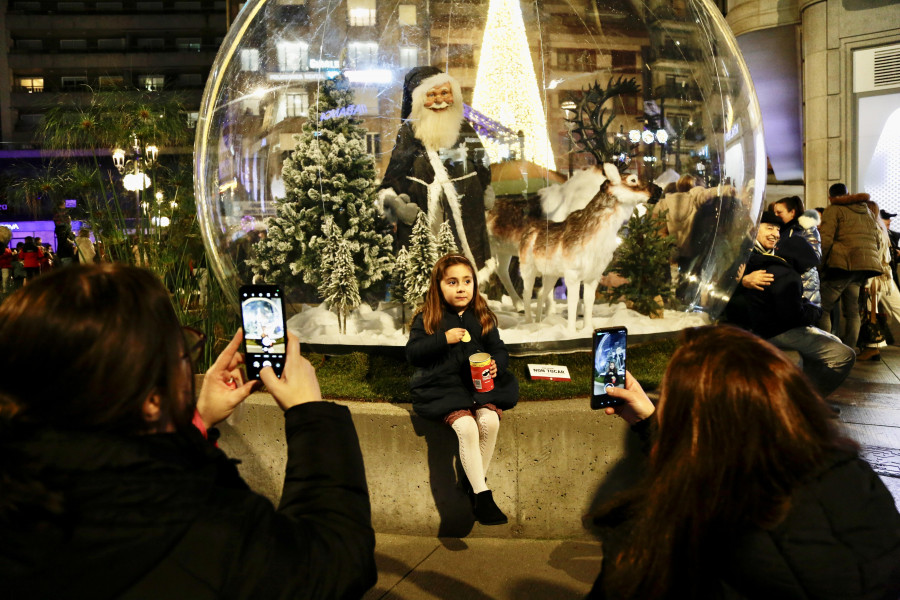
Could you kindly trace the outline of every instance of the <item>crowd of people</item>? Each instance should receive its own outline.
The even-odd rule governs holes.
[[[90,237],[90,232],[86,229],[81,229],[77,238],[67,239],[63,237],[57,240],[58,246],[55,252],[50,242],[44,242],[41,236],[26,236],[23,241],[15,242],[15,247],[10,247],[12,242],[0,242],[0,270],[2,270],[2,285],[0,291],[7,292],[22,287],[39,275],[60,267],[76,263],[86,264],[108,260],[104,256],[101,242],[94,243]]]

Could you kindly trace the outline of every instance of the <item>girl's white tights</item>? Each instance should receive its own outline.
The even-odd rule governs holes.
[[[467,415],[457,419],[452,426],[459,439],[460,459],[465,473],[475,494],[488,490],[485,477],[492,458],[499,430],[499,418],[496,412],[486,408],[476,409],[476,418]]]

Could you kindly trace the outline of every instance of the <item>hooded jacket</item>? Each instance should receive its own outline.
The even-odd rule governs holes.
[[[322,401],[292,407],[285,414],[288,459],[281,501],[277,511],[267,499],[249,490],[232,461],[192,427],[176,433],[125,436],[106,433],[43,429],[13,433],[9,427],[0,441],[0,472],[5,478],[11,470],[30,474],[31,488],[18,488],[32,495],[43,487],[59,499],[61,510],[43,513],[36,502],[18,500],[19,511],[9,514],[10,488],[0,488],[0,597],[15,599],[189,598],[199,600],[226,598],[358,598],[375,583],[374,542],[363,461],[348,409]]]
[[[828,198],[831,204],[824,212],[820,229],[822,249],[822,264],[825,270],[824,277],[839,277],[846,276],[847,272],[862,272],[867,277],[879,276],[882,272],[881,258],[883,254],[881,235],[874,218],[866,204],[870,195],[861,193]]]
[[[821,218],[817,210],[811,209],[806,211],[801,215],[784,224],[781,229],[781,236],[782,240],[789,237],[799,236],[808,242],[821,261],[821,238],[817,226],[821,224]],[[803,295],[813,304],[820,306],[821,302],[820,281],[817,265],[800,274],[803,284]],[[784,243],[780,240],[779,245]]]
[[[757,245],[752,251],[744,273],[765,270],[774,276],[774,281],[762,290],[748,289],[739,284],[726,306],[725,313],[728,321],[768,339],[794,328],[814,325],[821,315],[821,308],[809,302],[803,295],[803,284],[799,274],[818,264],[818,257],[810,245],[798,235],[782,239],[775,254],[762,253]]]

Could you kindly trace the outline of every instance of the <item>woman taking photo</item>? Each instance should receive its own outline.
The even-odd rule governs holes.
[[[0,393],[0,578],[4,598],[358,598],[375,582],[374,541],[364,469],[355,431],[347,408],[322,401],[314,369],[299,353],[297,338],[290,336],[283,377],[266,368],[260,375],[284,413],[288,458],[283,494],[278,509],[248,488],[231,460],[214,446],[215,430],[206,430],[226,418],[249,394],[254,384],[241,382],[240,330],[207,373],[195,404],[190,353],[199,348],[197,335],[184,335],[165,289],[151,272],[118,264],[76,266],[52,272],[10,296],[0,307],[0,355],[5,357]]]
[[[799,370],[776,348],[747,332],[732,327],[710,327],[685,331],[685,341],[670,360],[656,408],[628,372],[625,389],[614,388],[607,392],[626,401],[622,406],[606,409],[607,415],[616,412],[652,442],[647,475],[638,487],[602,509],[595,518],[604,538],[604,567],[590,598],[772,598],[897,599],[900,595],[900,515],[889,492],[871,468],[857,456],[856,444],[839,434],[829,410]]]

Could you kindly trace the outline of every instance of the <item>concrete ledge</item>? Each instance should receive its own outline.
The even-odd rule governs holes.
[[[523,403],[503,415],[497,447],[487,478],[498,504],[511,520],[507,526],[484,527],[474,522],[467,498],[458,485],[459,478],[464,476],[458,462],[458,443],[451,428],[416,416],[409,405],[351,402],[341,402],[351,410],[364,456],[372,506],[374,530],[382,533],[450,537],[477,536],[539,538],[590,538],[581,521],[595,501],[603,501],[635,480],[643,460],[638,441],[622,420],[590,409],[586,399]],[[258,393],[249,397],[238,420],[221,424],[220,446],[231,456],[241,460],[240,471],[251,487],[276,502],[281,494],[286,456],[283,415],[270,395]]]

